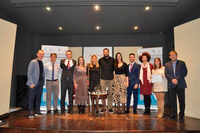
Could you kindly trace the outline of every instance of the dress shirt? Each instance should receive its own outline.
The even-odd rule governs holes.
[[[70,65],[70,69],[73,65],[73,63],[72,59],[68,60],[67,58],[65,61],[65,65],[67,66],[68,65],[68,61],[70,61],[69,63]]]
[[[52,67],[53,63],[51,62],[49,62],[44,65],[45,74],[45,78],[48,80],[52,80]],[[61,69],[59,64],[55,63],[54,64],[54,80],[60,79],[59,78],[62,72],[62,69]]]
[[[177,59],[174,64],[173,62],[172,64],[174,75],[175,78],[176,76],[176,69]]]
[[[130,68],[131,70],[131,64],[132,64],[132,68],[135,62],[132,62],[134,63],[130,63],[129,68],[129,72],[131,72]]]

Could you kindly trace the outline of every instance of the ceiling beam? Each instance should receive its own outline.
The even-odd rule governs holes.
[[[11,0],[11,3],[17,7],[35,7],[56,6],[88,6],[97,4],[101,5],[110,6],[162,6],[160,7],[164,6],[168,7],[172,6],[176,6],[178,2],[178,0]]]

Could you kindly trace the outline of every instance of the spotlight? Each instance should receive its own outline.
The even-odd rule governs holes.
[[[96,30],[100,30],[101,29],[100,26],[96,26],[95,28]]]
[[[96,5],[92,8],[96,11],[99,11],[100,10],[100,6],[98,5]]]
[[[134,30],[138,30],[139,28],[140,27],[136,26],[135,25]]]
[[[63,30],[63,28],[62,27],[58,27],[59,30]]]
[[[45,7],[45,10],[49,12],[53,10],[52,9],[51,7]]]
[[[146,6],[144,10],[146,11],[150,11],[151,9],[151,7],[150,6]]]

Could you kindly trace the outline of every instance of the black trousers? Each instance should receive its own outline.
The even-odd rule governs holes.
[[[177,97],[178,95],[179,106],[180,104],[180,109],[179,116],[180,116],[184,117],[185,115],[185,88],[183,89],[176,87],[177,88],[172,88],[168,89],[169,93],[170,104],[171,108],[171,115],[175,115],[176,117],[177,113]]]
[[[69,103],[66,104],[68,104],[68,108],[71,109],[73,109],[73,88],[74,84],[73,81],[69,80],[68,80],[64,82],[62,80],[61,83],[61,111],[65,111],[65,104],[66,92],[68,89],[68,93]]]
[[[144,95],[144,100],[145,110],[150,110],[151,102],[151,95]]]
[[[36,109],[35,107],[36,113],[40,113],[40,107],[41,99],[43,88],[44,81],[39,81],[38,83],[33,89],[29,87],[29,113],[34,110],[34,101],[36,98],[36,107],[35,105]]]

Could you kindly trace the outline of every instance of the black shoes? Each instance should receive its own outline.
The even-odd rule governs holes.
[[[137,114],[137,110],[135,110],[134,109],[133,114]]]
[[[73,114],[73,110],[71,109],[69,109],[68,112],[69,114]]]
[[[144,111],[143,115],[150,115],[150,109],[145,109],[145,113]]]
[[[110,109],[108,110],[110,114],[113,114],[113,112],[114,114],[113,109]]]
[[[56,108],[53,113],[55,114],[59,114],[58,110]]]
[[[150,115],[150,109],[147,110],[147,115]]]
[[[85,114],[85,105],[78,105],[79,113],[79,114],[83,113],[81,114]]]
[[[61,115],[65,115],[65,110],[61,110]]]
[[[184,122],[184,117],[182,116],[179,117],[179,121],[180,123]]]
[[[48,110],[47,113],[47,115],[51,115],[51,110]]]
[[[29,114],[29,118],[34,118],[35,116],[32,110]]]
[[[131,113],[130,112],[128,108],[127,109],[125,112],[127,114]],[[137,110],[133,110],[133,114],[137,114]],[[143,113],[146,114],[146,112]]]
[[[100,113],[102,114],[107,111],[105,109],[101,109]],[[95,112],[98,113],[98,111]]]
[[[177,120],[177,116],[173,115],[172,116],[171,115],[169,119],[172,120]]]
[[[129,114],[129,108],[126,108],[128,109],[124,112],[127,114]]]
[[[35,116],[41,117],[45,116],[40,112],[37,112],[36,111]]]
[[[143,114],[143,115],[147,115],[147,111],[146,108]]]
[[[81,112],[81,105],[78,105],[79,115]]]

